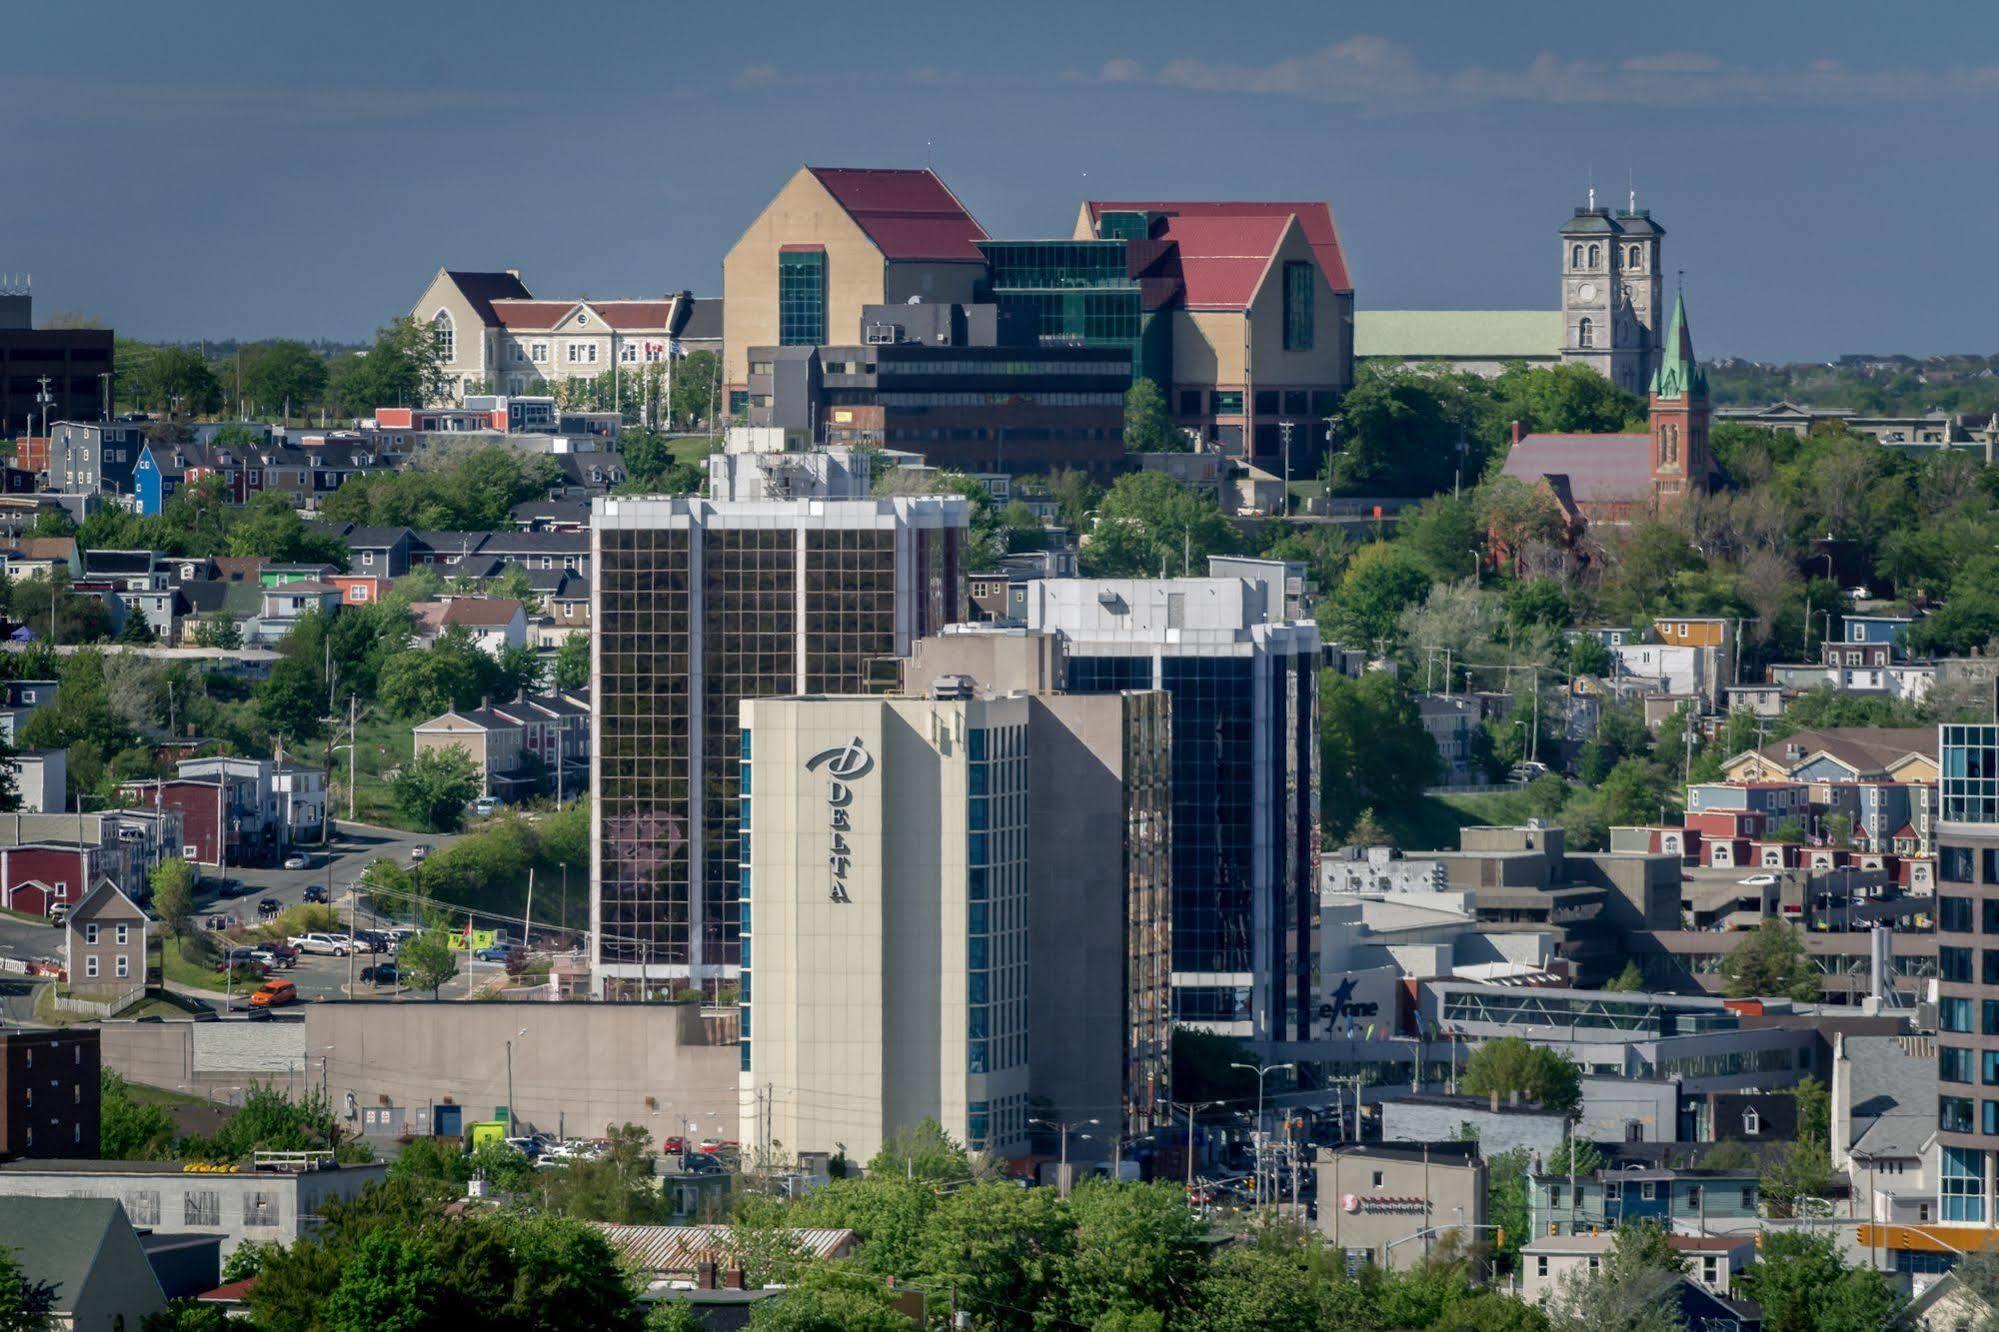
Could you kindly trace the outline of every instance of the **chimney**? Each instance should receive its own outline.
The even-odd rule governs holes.
[[[710,1290],[717,1289],[717,1263],[711,1258],[704,1258],[696,1263],[695,1289]]]
[[[724,1280],[724,1287],[731,1290],[746,1290],[746,1282],[744,1269],[739,1265],[727,1269]]]
[[[1511,434],[1511,443],[1517,445],[1522,441],[1523,435],[1522,423],[1517,419],[1510,422]]]

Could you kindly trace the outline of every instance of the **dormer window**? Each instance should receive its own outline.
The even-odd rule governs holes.
[[[1754,1137],[1760,1133],[1760,1116],[1756,1110],[1752,1107],[1745,1109],[1743,1116],[1743,1129],[1745,1136]]]

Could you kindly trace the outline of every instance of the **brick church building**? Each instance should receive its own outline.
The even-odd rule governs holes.
[[[1710,409],[1706,377],[1695,357],[1682,296],[1676,300],[1658,365],[1650,380],[1648,432],[1642,433],[1582,434],[1554,433],[1516,434],[1502,473],[1547,490],[1560,508],[1571,541],[1593,524],[1623,525],[1671,506],[1690,490],[1709,490],[1717,478],[1709,446]]]

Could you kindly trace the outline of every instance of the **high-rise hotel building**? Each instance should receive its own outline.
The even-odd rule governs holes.
[[[1999,1168],[1999,726],[1946,724],[1941,726],[1937,881],[1939,999],[1938,1022],[1939,1091],[1938,1096],[1939,1216],[1941,1223],[1988,1227],[1995,1223],[1995,1170]]]
[[[596,992],[611,998],[733,980],[738,968],[738,903],[741,879],[739,703],[749,697],[864,690],[871,669],[962,615],[964,576],[959,554],[967,520],[967,501],[955,496],[867,497],[867,473],[825,456],[715,459],[711,464],[711,498],[603,498],[593,507],[592,790],[591,934]]]
[[[1318,631],[1311,621],[1285,621],[1281,582],[1236,577],[1133,580],[1059,579],[1026,584],[1025,626],[1061,635],[1067,658],[1066,690],[1079,694],[1158,688],[1171,697],[1173,726],[1172,1021],[1261,1042],[1310,1039],[1317,900],[1314,883],[1318,802]]]
[[[1102,697],[980,692],[956,675],[935,696],[754,698],[743,705],[742,826],[748,854],[741,918],[741,1126],[746,1149],[781,1144],[784,1153],[836,1151],[865,1160],[896,1132],[932,1118],[970,1148],[1009,1157],[1027,1151],[1035,1117],[1099,1121],[1102,1129],[1069,1144],[1078,1159],[1106,1158],[1121,1133],[1148,1125],[1169,1092],[1166,947],[1171,713],[1156,690]]]

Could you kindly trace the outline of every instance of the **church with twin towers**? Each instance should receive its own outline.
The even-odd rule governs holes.
[[[1637,208],[1633,191],[1624,209],[1599,208],[1593,188],[1586,201],[1561,228],[1561,362],[1590,366],[1626,392],[1645,393],[1660,365],[1665,333],[1662,245],[1665,231],[1647,209]]]

